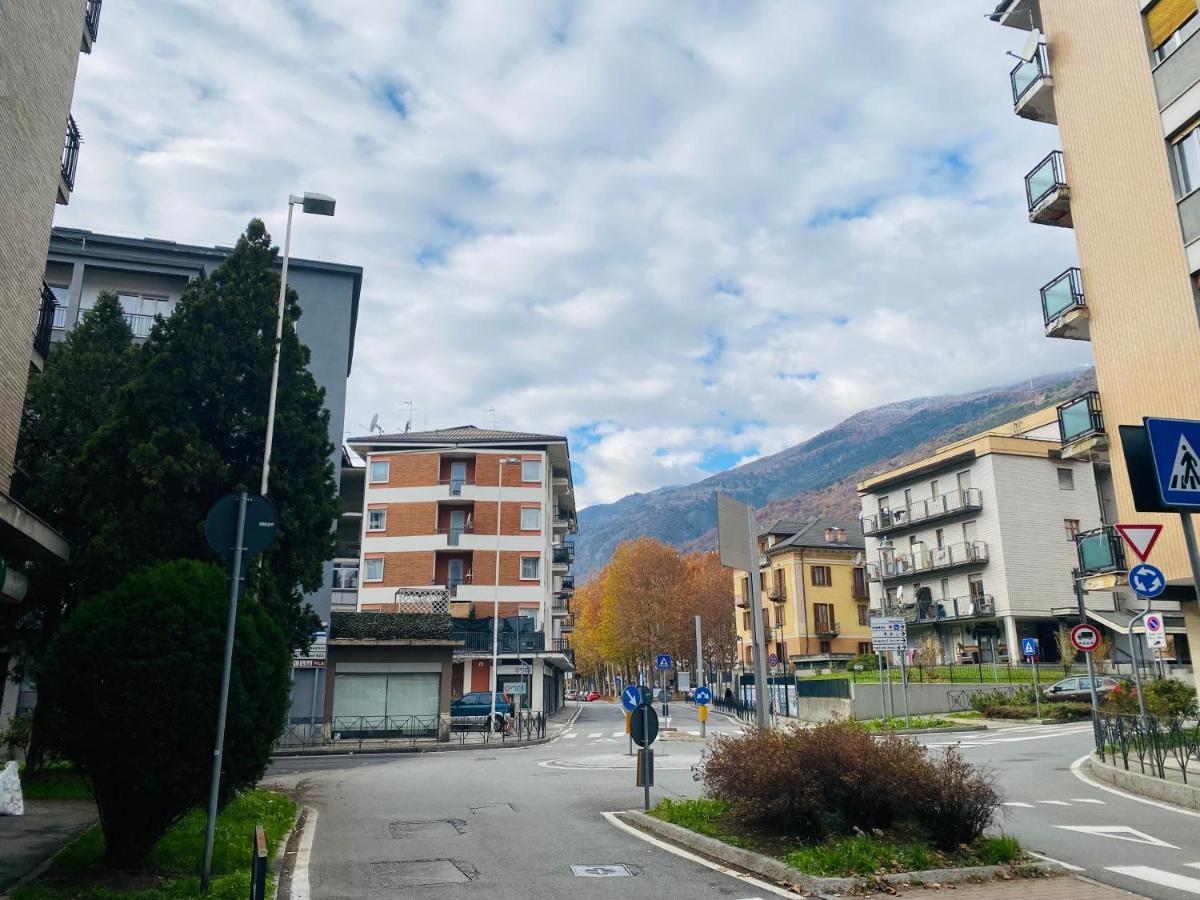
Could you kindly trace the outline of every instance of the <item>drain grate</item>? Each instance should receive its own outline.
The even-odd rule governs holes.
[[[415,860],[391,862],[374,862],[370,864],[373,873],[383,888],[404,888],[469,882],[477,877],[477,870],[467,864],[447,859],[435,859],[433,860]]]
[[[466,821],[455,819],[444,820],[407,821],[396,821],[389,823],[388,827],[391,838],[397,839],[422,838],[429,837],[451,837],[466,834]]]
[[[634,875],[626,865],[571,865],[573,875],[577,877],[628,877]]]

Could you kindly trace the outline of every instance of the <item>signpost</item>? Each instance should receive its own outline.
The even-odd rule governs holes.
[[[1033,668],[1033,681],[1036,713],[1038,718],[1041,719],[1040,706],[1040,686],[1037,660],[1039,656],[1039,641],[1035,638],[1027,637],[1021,639],[1021,650],[1022,656],[1030,661]]]
[[[706,737],[706,726],[708,706],[712,698],[710,689],[706,686],[696,687],[694,694],[694,699],[699,708],[698,713],[701,726],[701,736]]]
[[[661,673],[660,677],[662,706],[662,717],[667,720],[669,716],[669,696],[667,672],[672,668],[672,657],[668,654],[658,654],[656,657],[656,669]]]
[[[1156,524],[1129,524],[1119,523],[1114,526],[1115,529],[1140,562],[1145,562],[1159,537],[1164,526]]]
[[[1144,619],[1147,646],[1152,649],[1161,649],[1167,646],[1166,636],[1163,617],[1158,613],[1150,613]]]
[[[719,492],[716,495],[718,530],[719,558],[723,565],[746,573],[748,577],[752,646],[752,657],[758,700],[756,704],[756,721],[759,727],[767,727],[769,723],[769,709],[762,697],[762,689],[768,682],[766,659],[766,635],[763,621],[761,588],[759,577],[759,555],[757,551],[757,525],[753,508]]]
[[[636,711],[643,702],[643,694],[637,685],[628,685],[621,694],[621,704],[626,713],[626,731],[629,736],[629,755],[633,756],[633,744],[631,724],[631,718]]]
[[[1129,570],[1128,583],[1135,593],[1148,599],[1159,596],[1165,590],[1166,580],[1161,570],[1148,563],[1140,563]]]
[[[641,703],[633,716],[631,726],[631,739],[639,746],[636,769],[636,786],[644,787],[644,810],[650,810],[650,789],[654,781],[653,759],[654,753],[652,746],[658,735],[658,718],[650,703]]]
[[[881,700],[883,714],[885,721],[889,718],[883,678],[883,652],[893,652],[906,653],[908,645],[905,620],[901,617],[891,616],[870,617],[873,650],[879,655]],[[908,710],[907,683],[904,670],[902,667],[902,688],[906,714],[906,722],[910,721]],[[892,716],[896,715],[893,701]]]

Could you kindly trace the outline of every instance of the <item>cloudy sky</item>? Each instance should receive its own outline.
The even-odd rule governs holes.
[[[298,255],[363,265],[365,275],[347,423],[356,432],[377,412],[386,427],[402,427],[411,399],[417,428],[471,423],[512,428],[569,433],[581,506],[696,478],[803,440],[861,408],[916,396],[993,386],[1088,363],[1088,345],[1043,338],[1037,287],[1076,261],[1070,231],[1027,224],[1021,176],[1057,144],[1056,129],[1014,117],[1007,73],[1026,34],[987,22],[990,0],[790,0],[786,2],[455,0],[108,0],[94,54],[81,60],[73,109],[86,138],[75,193],[56,224],[206,244],[231,243],[250,217],[261,216],[280,239],[288,192],[318,190],[338,197],[336,219],[300,219],[292,245]]]

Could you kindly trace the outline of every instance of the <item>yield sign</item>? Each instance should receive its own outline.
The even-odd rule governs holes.
[[[1118,524],[1114,526],[1122,538],[1141,562],[1145,562],[1158,538],[1164,526],[1156,524]]]
[[[1127,826],[1060,826],[1055,827],[1091,835],[1106,837],[1154,846],[1175,849],[1179,849],[1178,847]]]

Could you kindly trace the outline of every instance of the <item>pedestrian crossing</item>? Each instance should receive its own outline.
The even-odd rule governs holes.
[[[1130,866],[1114,866],[1106,867],[1106,871],[1169,888],[1193,895],[1200,896],[1200,878],[1177,873],[1147,865],[1134,865]],[[1188,868],[1200,869],[1200,862],[1182,864]]]
[[[595,743],[607,743],[616,738],[624,738],[628,737],[627,733],[623,730],[611,732],[611,737],[602,732],[590,732],[586,733],[572,730],[561,735],[561,740],[577,740],[581,739]],[[745,733],[741,729],[731,730],[723,730],[718,728],[708,729],[707,734],[715,735],[741,736]],[[697,737],[701,735],[701,731],[692,729],[681,729],[682,733]]]

